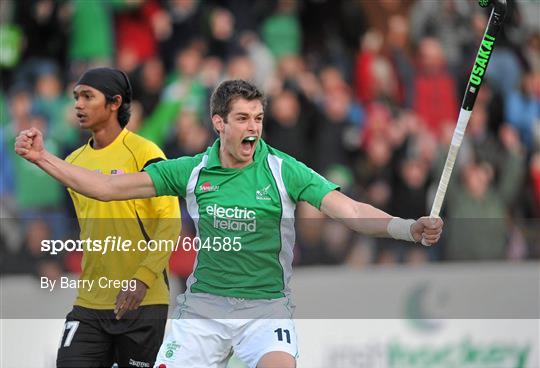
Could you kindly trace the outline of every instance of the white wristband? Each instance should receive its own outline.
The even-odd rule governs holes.
[[[395,239],[415,242],[415,241],[411,233],[411,226],[417,221],[410,219],[403,219],[399,217],[393,217],[389,222],[387,226],[387,231],[390,236]]]

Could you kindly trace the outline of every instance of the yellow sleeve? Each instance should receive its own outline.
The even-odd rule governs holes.
[[[143,282],[150,288],[158,277],[167,267],[172,250],[177,241],[181,231],[181,221],[178,197],[164,196],[138,201],[137,205],[137,212],[149,239],[155,240],[158,245],[157,249],[146,249],[146,256],[139,266],[133,277]]]
[[[176,243],[181,231],[181,218],[178,197],[168,196],[149,198],[148,199],[136,200],[136,211],[142,225],[146,234],[147,240],[151,239],[162,244],[158,249],[146,250],[146,256],[140,264],[133,277],[143,282],[150,288],[155,281],[168,267],[168,263],[173,247]],[[139,149],[139,158],[142,163],[148,163],[160,158],[164,160],[165,156],[158,146],[144,139],[144,143],[136,145]]]

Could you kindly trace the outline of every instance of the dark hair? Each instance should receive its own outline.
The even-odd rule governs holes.
[[[131,113],[130,110],[130,105],[132,98],[132,88],[127,75],[123,71],[112,68],[102,67],[87,70],[80,78],[75,85],[84,84],[94,88],[104,94],[107,104],[115,102],[114,96],[118,95],[122,97],[122,102],[118,110],[117,118],[119,123],[122,128],[126,126],[129,121]]]
[[[221,83],[213,92],[210,101],[210,113],[211,117],[217,114],[218,115],[225,119],[230,111],[232,102],[238,98],[242,98],[250,101],[257,99],[263,104],[263,110],[266,106],[266,100],[262,92],[254,85],[243,80],[229,80]]]
[[[129,121],[131,114],[131,105],[129,102],[125,102],[124,98],[122,98],[122,103],[119,108],[117,118],[120,125],[123,129],[126,126]],[[115,102],[115,96],[111,96],[105,95],[106,103],[107,104]]]

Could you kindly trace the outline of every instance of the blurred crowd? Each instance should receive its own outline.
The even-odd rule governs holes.
[[[264,138],[269,144],[297,158],[339,185],[345,193],[403,218],[415,218],[428,214],[448,149],[468,77],[489,17],[489,9],[481,9],[475,0],[101,0],[5,0],[0,2],[0,67],[2,86],[0,93],[1,206],[2,210],[0,271],[50,273],[78,269],[71,256],[47,258],[38,250],[41,239],[77,237],[77,226],[65,189],[38,169],[15,156],[12,147],[16,132],[34,126],[45,132],[47,149],[63,157],[87,141],[89,135],[78,128],[73,108],[72,87],[83,71],[94,66],[113,66],[128,72],[133,88],[132,117],[127,127],[156,142],[170,158],[202,152],[216,137],[210,125],[208,106],[210,92],[220,81],[233,78],[249,79],[268,94]],[[337,222],[325,221],[320,212],[308,205],[299,205],[295,265],[346,264],[357,267],[373,264],[417,263],[460,260],[521,260],[540,257],[540,60],[540,2],[533,0],[508,0],[509,7],[504,29],[499,37],[456,164],[442,214],[447,226],[439,246],[428,249],[384,239],[372,239],[353,234]],[[186,272],[181,260],[172,257],[178,273]],[[191,226],[187,222],[183,231],[189,233]]]

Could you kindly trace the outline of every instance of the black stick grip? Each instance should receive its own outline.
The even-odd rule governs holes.
[[[493,0],[493,7],[485,33],[478,50],[474,65],[471,72],[469,80],[461,107],[465,110],[472,111],[476,98],[484,77],[495,43],[498,32],[502,28],[506,12],[506,0]]]

